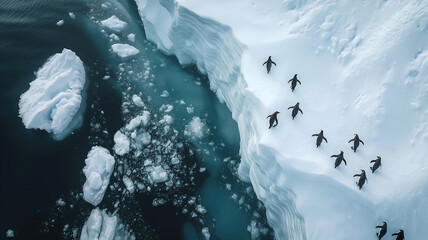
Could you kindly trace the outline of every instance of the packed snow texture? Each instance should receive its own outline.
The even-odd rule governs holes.
[[[83,188],[83,196],[84,200],[90,203],[96,207],[102,200],[109,183],[110,177],[113,171],[115,162],[114,158],[110,154],[108,150],[102,147],[98,146],[94,146],[90,151],[85,161],[86,166],[83,169],[86,179]]]
[[[127,23],[121,20],[117,17],[114,15],[109,18],[101,21],[101,23],[103,26],[108,28],[116,32],[121,32],[127,25]]]
[[[98,208],[94,208],[89,217],[82,228],[80,240],[133,240],[136,238],[131,234],[130,234],[120,222],[117,216],[106,213],[106,210],[101,210]]]
[[[64,48],[61,53],[56,54],[49,58],[45,64],[39,69],[36,75],[36,79],[30,83],[30,89],[21,95],[19,105],[19,114],[26,128],[46,130],[48,133],[52,133],[55,139],[60,140],[67,136],[71,132],[81,125],[83,117],[84,103],[82,95],[84,90],[85,82],[86,78],[83,63],[77,55],[72,51]]]
[[[124,44],[118,43],[112,45],[112,50],[119,56],[123,58],[133,56],[139,53],[140,51],[136,48],[128,44]]]
[[[239,173],[242,178],[251,181],[255,192],[266,207],[268,220],[275,231],[275,239],[371,239],[375,237],[375,226],[388,221],[388,231],[404,230],[407,239],[425,239],[424,227],[428,225],[428,180],[426,156],[428,152],[427,50],[428,28],[428,2],[423,0],[397,1],[379,1],[324,0],[306,1],[287,0],[249,1],[168,0],[158,1],[136,0],[148,39],[154,42],[164,52],[176,55],[181,64],[195,63],[200,70],[208,75],[211,89],[227,104],[239,126],[241,143],[241,161]],[[353,177],[361,169],[366,169],[370,183],[358,190]],[[343,149],[348,165],[334,169],[330,155],[337,154]],[[357,132],[365,144],[354,153],[347,142]],[[299,102],[305,114],[292,120],[287,108]],[[311,134],[318,133],[322,128],[328,141],[317,148]],[[269,130],[266,116],[278,110],[279,125]],[[384,165],[374,173],[369,173],[370,161],[380,155]],[[277,64],[268,75],[262,65],[270,55]],[[297,73],[301,84],[291,93],[288,81]]]

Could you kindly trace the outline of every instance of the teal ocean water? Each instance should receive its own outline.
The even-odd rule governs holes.
[[[103,146],[113,154],[113,137],[116,132],[123,129],[130,120],[142,112],[132,104],[132,96],[140,96],[152,117],[148,130],[152,140],[151,144],[123,156],[114,155],[116,163],[109,187],[99,207],[117,215],[128,230],[138,239],[205,239],[204,229],[208,230],[211,239],[251,239],[250,229],[257,230],[259,239],[273,239],[272,230],[268,227],[263,205],[258,201],[250,185],[239,180],[236,171],[239,161],[239,134],[237,126],[225,104],[220,103],[209,87],[208,79],[193,66],[181,66],[173,56],[166,56],[144,37],[144,28],[133,1],[85,1],[67,0],[51,1],[45,0],[31,1],[4,0],[0,6],[0,98],[1,132],[4,140],[0,146],[1,157],[0,164],[0,238],[4,239],[7,229],[13,229],[16,239],[78,239],[82,227],[93,207],[82,199],[82,188],[85,178],[82,171],[87,153],[95,145]],[[85,64],[88,82],[87,103],[83,125],[63,141],[56,141],[43,131],[25,129],[18,114],[19,95],[27,91],[35,73],[51,55],[61,52],[64,47],[75,52]],[[170,178],[166,183],[147,183],[146,160],[156,161],[171,173]],[[113,15],[128,23],[127,27],[115,37],[99,23]],[[110,50],[113,43],[128,43],[141,51],[135,56],[123,59]],[[132,179],[136,187],[134,194],[127,191],[122,180],[125,175]],[[202,125],[199,137],[189,134],[192,120]],[[135,34],[135,42],[128,38],[128,34]],[[178,163],[171,164],[172,157],[177,157]],[[64,20],[62,27],[55,24],[60,20]],[[70,11],[75,15],[75,20],[69,16]]]

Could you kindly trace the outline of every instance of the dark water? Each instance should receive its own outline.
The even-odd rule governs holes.
[[[147,41],[133,1],[111,2],[106,8],[101,7],[102,1],[83,1],[69,0],[53,1],[45,0],[31,1],[3,0],[0,6],[0,96],[1,132],[4,140],[0,146],[1,157],[0,178],[0,239],[8,229],[14,229],[16,239],[73,239],[79,236],[81,228],[93,207],[82,199],[81,194],[84,177],[82,170],[86,156],[92,146],[100,145],[112,151],[114,133],[125,126],[138,110],[125,106],[133,94],[140,95],[156,121],[162,119],[161,106],[169,104],[175,107],[169,114],[175,120],[169,127],[178,132],[174,137],[171,132],[163,134],[158,123],[151,124],[152,138],[161,141],[172,139],[185,145],[179,150],[183,158],[182,163],[170,170],[185,184],[171,188],[154,185],[151,191],[140,190],[131,195],[124,190],[122,176],[130,172],[135,183],[144,181],[144,175],[135,173],[142,164],[142,158],[133,156],[116,157],[115,175],[110,178],[112,189],[108,189],[100,208],[117,213],[137,239],[202,239],[201,228],[208,228],[212,239],[251,239],[246,227],[254,220],[266,233],[261,235],[260,239],[272,239],[271,230],[267,225],[263,206],[257,200],[249,185],[240,181],[236,175],[236,168],[239,162],[239,133],[227,107],[219,102],[209,88],[208,80],[192,66],[181,67],[174,57],[167,56],[156,50],[155,46]],[[63,141],[55,141],[45,132],[25,129],[18,115],[19,96],[28,89],[36,70],[40,68],[49,56],[61,52],[64,47],[75,52],[86,65],[88,86],[87,108],[83,125]],[[128,23],[127,31],[118,36],[125,42],[127,33],[136,33],[136,41],[131,43],[142,52],[131,60],[120,59],[109,51],[112,42],[108,36],[110,32],[103,32],[98,22],[114,14]],[[182,132],[193,117],[201,117],[207,131],[202,139],[190,139]],[[208,211],[203,214],[192,215],[198,203]],[[165,203],[154,206],[153,199],[164,199]],[[59,206],[55,203],[60,198],[66,202],[66,206]],[[65,19],[65,25],[57,27],[56,22]],[[168,91],[169,97],[160,97],[163,90]],[[68,12],[75,12],[75,21],[68,16]],[[189,199],[195,199],[196,204],[189,204]],[[109,80],[102,80],[105,75],[111,76]]]

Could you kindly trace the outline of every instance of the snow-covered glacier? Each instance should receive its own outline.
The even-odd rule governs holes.
[[[266,205],[268,221],[275,231],[276,239],[375,239],[376,225],[388,222],[388,235],[403,229],[407,239],[424,239],[424,227],[428,225],[428,164],[426,160],[428,139],[428,53],[428,2],[423,0],[398,1],[280,0],[253,1],[249,0],[226,1],[190,0],[136,0],[148,39],[168,54],[176,55],[181,64],[197,64],[198,69],[208,75],[211,88],[230,109],[239,127],[241,142],[240,150],[241,156],[240,177],[251,182],[257,195]],[[360,192],[352,175],[359,173],[362,168],[368,172],[368,182]],[[354,154],[348,142],[356,132],[365,143]],[[334,168],[334,161],[329,155],[337,154],[343,149],[348,164]],[[269,131],[266,116],[279,110],[279,125]],[[299,102],[304,113],[292,121],[288,107]],[[318,133],[322,128],[328,141],[317,148],[311,134]],[[374,173],[369,173],[370,161],[381,155],[383,167]],[[302,84],[292,93],[287,82],[296,72]],[[271,55],[276,64],[268,76],[261,64]]]
[[[31,82],[29,90],[22,94],[19,103],[19,114],[26,128],[46,130],[48,133],[52,133],[55,139],[60,140],[64,138],[70,133],[81,125],[83,118],[83,113],[85,105],[84,98],[84,90],[86,78],[85,71],[83,63],[77,55],[72,51],[68,49],[63,49],[63,51],[50,57],[42,67],[38,70],[35,80]]]

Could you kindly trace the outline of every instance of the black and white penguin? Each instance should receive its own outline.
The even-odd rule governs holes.
[[[360,142],[364,145],[364,143],[361,139],[360,141],[358,134],[354,134],[355,136],[354,138],[348,141],[348,143],[352,142],[352,141],[354,142],[354,146],[350,148],[353,150],[354,150],[355,153],[358,147]]]
[[[271,69],[272,64],[274,64],[276,67],[276,63],[272,61],[271,57],[270,55],[267,61],[263,63],[263,66],[266,64],[267,73],[268,75]]]
[[[291,106],[287,109],[292,109],[290,108],[294,109],[292,111],[292,115],[293,121],[299,111],[300,111],[302,115],[303,113],[304,112],[300,109],[299,104],[299,102],[297,102],[296,105],[292,106]]]
[[[292,90],[293,93],[294,91],[294,90],[298,82],[301,86],[301,82],[297,79],[297,74],[295,74],[293,78],[288,81],[289,84],[291,81],[291,86],[290,86]]]
[[[316,143],[317,148],[319,147],[322,142],[322,140],[325,140],[327,144],[328,142],[326,138],[325,138],[323,134],[323,130],[321,130],[319,134],[313,134],[312,137],[315,136],[317,136]]]
[[[356,177],[358,176],[360,177],[358,182],[356,182],[356,185],[359,187],[360,191],[366,180],[368,183],[368,180],[366,176],[365,170],[361,170],[361,174],[356,174],[352,177]]]
[[[337,155],[332,155],[331,158],[336,157],[335,163],[335,167],[334,168],[338,167],[341,164],[342,160],[345,164],[346,166],[347,164],[347,163],[345,159],[344,158],[344,153],[343,151],[339,151],[341,152]]]
[[[379,156],[378,155],[376,160],[369,161],[371,162],[369,163],[373,163],[374,161],[374,165],[371,167],[370,168],[372,171],[373,174],[381,165],[381,157]]]
[[[274,127],[278,125],[277,114],[281,113],[277,111],[275,112],[267,117],[267,118],[271,118],[269,120],[269,130],[272,127]]]
[[[379,232],[375,234],[377,235],[375,236],[377,236],[379,240],[381,240],[382,237],[385,236],[386,232],[387,234],[387,224],[386,222],[382,222],[384,223],[380,226],[376,226],[376,228],[380,228]]]

